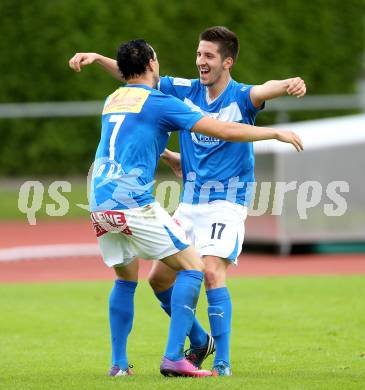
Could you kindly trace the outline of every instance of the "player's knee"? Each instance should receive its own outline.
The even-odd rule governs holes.
[[[221,287],[225,286],[225,277],[219,270],[215,269],[210,269],[207,267],[205,271],[205,285],[207,289],[212,289]]]
[[[200,260],[199,261],[195,261],[189,264],[189,267],[186,269],[194,270],[202,272],[205,272],[205,267],[204,263]]]
[[[170,279],[157,274],[153,274],[148,276],[148,281],[150,285],[154,292],[158,293],[164,291],[168,289],[173,285],[174,281],[174,279]]]
[[[180,266],[182,270],[193,270],[203,272],[205,271],[205,265],[201,258],[199,256],[194,247],[189,247],[179,253],[179,266]]]
[[[203,272],[205,271],[205,265],[204,263],[199,257],[195,256],[189,257],[191,256],[184,256],[179,259],[179,264],[180,270],[193,270]]]

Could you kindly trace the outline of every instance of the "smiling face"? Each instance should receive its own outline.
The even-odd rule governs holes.
[[[208,86],[212,86],[226,76],[233,64],[233,59],[230,57],[223,59],[219,51],[219,44],[214,42],[201,40],[198,47],[197,51],[196,64],[198,68],[201,84]]]

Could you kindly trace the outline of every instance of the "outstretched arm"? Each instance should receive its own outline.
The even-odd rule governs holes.
[[[252,102],[255,107],[260,107],[265,100],[269,100],[274,98],[288,94],[299,98],[305,95],[306,91],[306,86],[304,81],[299,77],[296,77],[283,80],[272,80],[268,81],[263,84],[252,87],[250,91],[250,97]]]
[[[83,67],[94,63],[95,62],[102,66],[102,68],[108,72],[114,77],[119,80],[125,82],[125,81],[120,72],[117,64],[116,60],[101,55],[97,53],[76,53],[69,61],[70,68],[79,73]]]
[[[227,141],[236,142],[249,142],[272,139],[275,139],[282,142],[290,143],[299,151],[303,150],[303,145],[301,140],[298,135],[291,131],[286,131],[272,128],[258,127],[250,125],[233,122],[224,122],[208,117],[204,117],[197,122],[193,127],[191,131],[200,133]]]

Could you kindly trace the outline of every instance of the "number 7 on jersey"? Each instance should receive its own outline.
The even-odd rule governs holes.
[[[111,134],[109,148],[109,153],[110,151],[109,158],[110,160],[114,160],[115,156],[115,143],[117,135],[123,122],[125,118],[125,115],[115,114],[114,114],[110,116],[109,121],[110,122],[115,124]]]

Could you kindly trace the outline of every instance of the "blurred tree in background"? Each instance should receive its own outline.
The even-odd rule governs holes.
[[[68,67],[68,60],[76,51],[97,51],[114,58],[118,44],[130,39],[141,37],[149,41],[158,52],[162,75],[167,74],[190,78],[196,77],[195,56],[199,32],[212,25],[224,25],[236,32],[241,44],[239,59],[233,70],[233,78],[244,83],[260,83],[270,79],[279,79],[299,75],[306,80],[309,94],[353,93],[360,75],[364,50],[364,0],[358,0],[245,0],[210,0],[173,2],[157,0],[112,1],[86,0],[79,2],[72,0],[26,1],[2,0],[0,4],[1,23],[0,58],[1,83],[0,102],[15,102],[93,100],[103,99],[118,86],[118,82],[100,70],[97,65],[89,67],[76,76]],[[84,173],[92,162],[99,135],[100,118],[92,117],[72,119],[36,119],[0,120],[0,175],[67,174]]]

